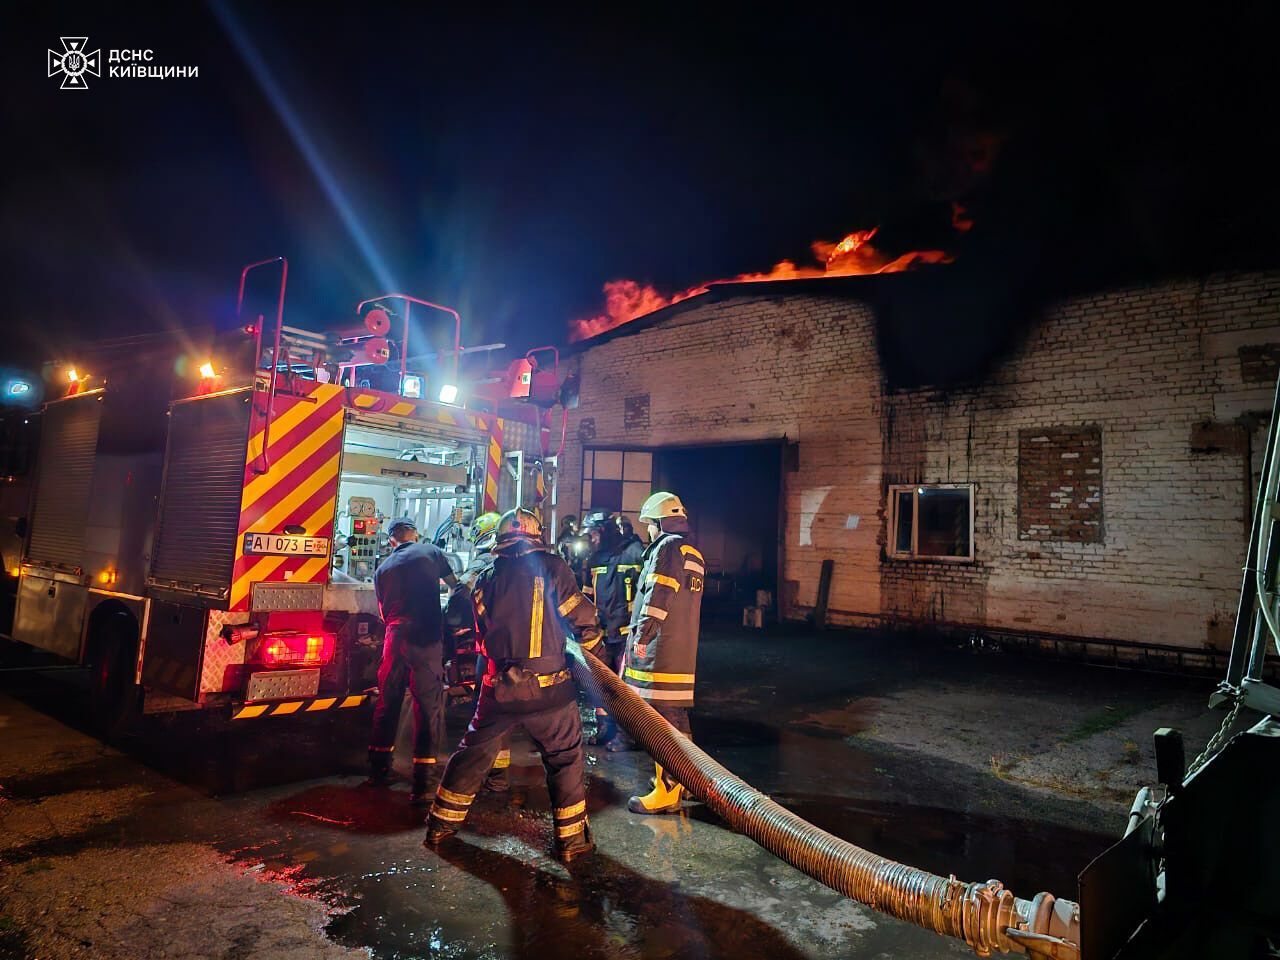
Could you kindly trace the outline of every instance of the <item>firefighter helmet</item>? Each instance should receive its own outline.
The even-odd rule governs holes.
[[[503,514],[496,528],[496,532],[499,537],[513,535],[518,535],[536,539],[542,537],[542,524],[537,514],[530,510],[523,508],[517,508]]]
[[[613,515],[604,511],[597,511],[587,516],[582,524],[582,531],[585,532],[595,529],[602,531],[612,523],[617,529],[616,520]]]
[[[655,492],[645,502],[639,514],[639,520],[644,521],[659,521],[664,518],[675,517],[688,517],[685,508],[679,497],[669,492]]]
[[[496,512],[488,512],[480,516],[473,522],[470,533],[470,540],[473,544],[477,543],[494,532],[500,523],[502,516]]]

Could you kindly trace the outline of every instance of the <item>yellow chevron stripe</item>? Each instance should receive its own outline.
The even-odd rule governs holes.
[[[326,569],[328,564],[328,557],[315,557],[310,559],[299,568],[290,578],[290,582],[297,583],[309,583],[315,580],[317,574]]]
[[[270,704],[260,704],[258,705],[245,706],[233,715],[232,719],[253,718],[257,717],[264,713],[268,708]]]
[[[286,482],[290,473],[341,432],[345,412],[340,408],[336,413],[271,465],[269,472],[259,476],[246,485],[242,501],[242,512],[271,490]]]
[[[339,708],[343,708],[359,706],[367,698],[363,695],[352,695],[347,697],[339,704]]]
[[[290,714],[298,711],[303,706],[303,701],[295,701],[291,702],[286,702],[278,704],[272,711],[273,716],[277,715]]]
[[[396,416],[403,416],[412,413],[415,409],[415,404],[401,401],[392,405],[386,413]]]
[[[357,407],[366,408],[373,406],[377,402],[379,398],[368,394],[360,394],[355,397],[354,402]]]
[[[272,528],[280,523],[299,505],[312,496],[326,481],[325,474],[336,475],[340,455],[335,455],[329,462],[317,470],[307,482],[263,517],[261,523],[269,523]],[[262,580],[281,565],[289,557],[264,557],[250,568],[233,583],[231,598],[232,608],[248,594],[252,581]],[[334,502],[329,501],[312,514],[303,524],[305,530],[314,530],[333,516]],[[238,551],[243,549],[243,538],[239,538]]]
[[[312,701],[307,707],[307,712],[317,711],[331,708],[336,701],[336,698],[322,698]]]
[[[272,432],[271,446],[274,450],[277,445],[298,423],[341,392],[341,388],[334,385],[323,385],[317,384],[310,396],[315,402],[301,400],[273,419],[271,424]],[[265,433],[265,429],[255,434],[249,442],[247,462],[251,462],[262,453],[262,441]]]

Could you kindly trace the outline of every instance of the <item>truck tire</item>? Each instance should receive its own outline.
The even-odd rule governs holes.
[[[95,644],[91,662],[90,712],[95,727],[108,738],[116,737],[126,732],[141,716],[142,688],[135,683],[136,660],[138,652],[138,637],[132,627],[131,619],[120,617],[104,625]]]

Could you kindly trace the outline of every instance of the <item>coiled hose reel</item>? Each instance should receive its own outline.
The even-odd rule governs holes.
[[[1079,905],[1043,892],[1030,901],[1017,898],[998,881],[966,883],[892,861],[843,840],[803,820],[724,768],[670,725],[598,658],[583,653],[577,643],[568,643],[569,664],[578,687],[612,716],[665,770],[734,829],[819,882],[860,903],[897,918],[968,943],[980,957],[1001,951],[1054,960],[1079,960]]]

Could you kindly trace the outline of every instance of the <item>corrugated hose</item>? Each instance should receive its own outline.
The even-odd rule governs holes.
[[[837,837],[805,821],[731,773],[676,730],[603,663],[571,641],[568,652],[571,670],[578,688],[599,704],[673,777],[729,825],[781,859],[843,895],[883,913],[968,943],[980,957],[1004,951],[1054,960],[1079,960],[1079,906],[1044,892],[1029,901],[1017,898],[998,881],[962,882],[889,860]]]

